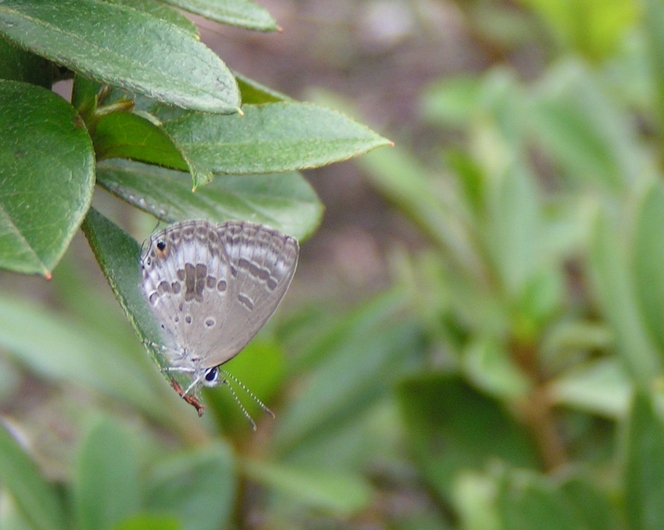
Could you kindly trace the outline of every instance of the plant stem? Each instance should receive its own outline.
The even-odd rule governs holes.
[[[533,435],[539,450],[543,465],[547,471],[552,471],[566,464],[567,456],[563,440],[558,429],[551,402],[548,396],[545,384],[538,369],[536,350],[534,346],[524,346],[520,344],[514,344],[512,348],[515,360],[533,383],[533,389],[521,409],[524,422]]]

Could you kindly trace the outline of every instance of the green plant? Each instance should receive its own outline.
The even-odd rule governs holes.
[[[397,396],[415,464],[434,497],[463,529],[562,528],[658,529],[664,520],[661,505],[664,419],[660,412],[663,346],[661,340],[664,185],[661,180],[661,41],[662,3],[646,1],[644,19],[631,38],[637,42],[594,68],[572,56],[561,58],[532,83],[520,82],[509,68],[497,67],[482,76],[443,80],[431,86],[421,102],[425,117],[435,124],[461,132],[460,143],[442,148],[443,169],[429,169],[400,149],[370,154],[358,162],[368,170],[373,184],[428,235],[432,247],[416,255],[398,254],[398,273],[410,293],[411,310],[429,337],[422,371],[400,381]]]
[[[662,269],[664,189],[661,179],[663,132],[662,6],[658,0],[613,3],[631,14],[616,24],[601,2],[583,2],[594,25],[584,41],[583,16],[559,2],[523,2],[514,27],[529,36],[519,21],[540,17],[557,37],[558,48],[537,40],[555,60],[529,83],[501,64],[482,74],[434,82],[421,98],[424,118],[454,138],[421,162],[404,143],[359,158],[372,183],[424,237],[418,251],[391,250],[394,285],[348,311],[316,300],[281,314],[228,368],[277,411],[277,420],[260,421],[254,436],[227,392],[205,391],[209,413],[200,421],[159,376],[107,291],[80,289],[86,272],[68,252],[52,277],[62,315],[8,295],[0,299],[0,340],[41,384],[57,383],[70,407],[57,407],[59,422],[81,434],[78,448],[66,443],[64,469],[36,466],[38,450],[17,440],[37,441],[26,420],[0,430],[0,478],[6,493],[0,518],[2,528],[241,528],[252,525],[269,528],[457,528],[465,530],[568,529],[654,530],[663,526],[664,420],[661,413],[664,294]],[[282,229],[303,237],[315,228],[321,206],[298,174],[218,177],[203,185],[216,163],[235,162],[231,152],[213,161],[186,140],[192,114],[135,95],[131,113],[119,88],[102,93],[115,118],[97,117],[94,149],[153,164],[109,159],[96,166],[97,181],[128,201],[167,220],[193,215],[216,218],[209,205],[223,204],[245,219],[258,197]],[[153,334],[136,287],[138,244],[104,216],[91,210],[82,225],[102,268],[141,337]],[[241,78],[242,99],[278,111],[305,107]],[[114,123],[169,147],[131,151],[113,134],[100,134]],[[271,152],[265,164],[280,160],[279,142],[247,153],[247,167]],[[95,84],[77,77],[78,93],[98,93]],[[504,9],[502,2],[472,2],[472,9]],[[186,169],[198,179],[194,195]],[[170,163],[155,158],[168,151]]]
[[[321,490],[307,502],[346,512],[367,494],[361,482],[336,473],[327,479],[273,465],[251,463],[249,456],[259,445],[247,440],[247,427],[229,412],[223,397],[211,395],[207,427],[196,421],[150,363],[120,316],[109,309],[110,300],[89,284],[74,258],[62,259],[81,226],[120,304],[145,343],[159,342],[139,288],[139,244],[117,225],[129,226],[130,209],[124,209],[118,225],[91,206],[96,185],[165,223],[187,218],[244,219],[266,223],[302,239],[312,234],[321,219],[322,205],[299,171],[349,158],[389,142],[365,127],[337,113],[313,104],[299,103],[232,71],[198,39],[198,28],[171,5],[150,0],[69,0],[58,2],[11,0],[0,4],[0,202],[3,211],[0,268],[52,278],[68,311],[57,315],[30,301],[3,296],[1,342],[34,375],[70,388],[95,389],[80,400],[93,402],[88,420],[85,405],[76,415],[75,425],[90,424],[74,459],[77,463],[63,490],[45,478],[4,426],[0,430],[0,478],[11,499],[0,524],[4,528],[219,528],[247,516],[241,502],[247,475],[290,491]],[[264,31],[278,29],[268,12],[246,0],[222,3],[178,1],[174,5],[220,23]],[[265,371],[244,380],[261,396],[273,396],[283,380],[283,352],[275,340],[256,341],[236,365],[238,375],[259,356]],[[181,447],[168,452],[144,422],[160,425]],[[100,410],[108,408],[97,400],[99,394],[112,398],[118,416],[139,423],[129,428]],[[70,102],[50,90],[54,82],[72,80]],[[214,434],[221,429],[238,444],[235,450]]]
[[[240,217],[271,222],[301,238],[310,234],[319,220],[320,208],[307,184],[294,171],[345,159],[386,142],[371,131],[327,109],[295,102],[231,72],[221,60],[198,40],[196,27],[172,8],[155,2],[103,2],[71,0],[57,3],[6,1],[1,8],[3,41],[2,130],[3,203],[6,213],[1,266],[15,271],[50,276],[89,209],[96,183],[123,199],[167,222],[194,214],[217,219]],[[205,13],[223,23],[262,29],[275,29],[269,16],[248,2],[236,2],[232,15],[225,7]],[[71,105],[50,91],[51,83],[61,77],[73,78]],[[216,175],[242,175],[247,177],[222,184],[224,191],[203,188]],[[156,166],[190,173],[196,195],[185,193],[181,172],[159,170]],[[120,158],[149,164],[118,164]],[[263,175],[284,172],[281,179]],[[301,202],[315,207],[299,209]],[[77,32],[69,31],[74,19]]]

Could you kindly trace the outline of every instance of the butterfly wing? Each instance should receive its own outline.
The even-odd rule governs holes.
[[[193,220],[176,223],[153,235],[148,246],[141,259],[143,271],[143,290],[155,319],[159,323],[167,350],[171,350],[169,356],[175,365],[194,368],[202,353],[201,348],[211,340],[210,336],[219,320],[216,316],[222,310],[227,287],[227,278],[230,269],[228,256],[217,234],[217,225],[204,221]]]
[[[194,371],[222,364],[239,353],[261,328],[273,313],[286,292],[295,271],[299,250],[297,240],[269,228],[251,223],[230,221],[221,225],[204,221],[184,221],[170,226],[152,236],[148,247],[141,258],[143,270],[143,289],[152,311],[163,332],[166,348],[172,350],[170,357],[173,364]]]
[[[203,366],[207,368],[222,364],[240,352],[264,325],[274,312],[288,289],[296,268],[299,252],[298,242],[293,238],[264,226],[246,222],[228,222],[219,226],[218,234],[228,260],[229,272],[228,290],[224,303],[223,322],[213,349],[201,359]]]

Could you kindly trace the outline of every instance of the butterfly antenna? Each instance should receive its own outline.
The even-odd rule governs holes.
[[[236,377],[224,370],[221,370],[224,375],[227,379],[231,379],[234,383],[238,385],[260,406],[262,410],[273,418],[277,416],[250,390],[240,381]]]
[[[250,424],[253,431],[256,431],[256,425],[254,421],[248,412],[239,399],[236,392],[230,384],[228,384],[228,381],[225,381],[234,399],[242,411],[243,414]],[[232,379],[236,382],[239,382],[234,378]],[[229,375],[227,374],[224,372],[225,375]]]

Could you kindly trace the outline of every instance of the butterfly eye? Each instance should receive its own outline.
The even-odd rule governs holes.
[[[214,367],[207,369],[204,375],[203,380],[203,384],[208,387],[213,387],[219,385],[219,371],[218,367]]]

